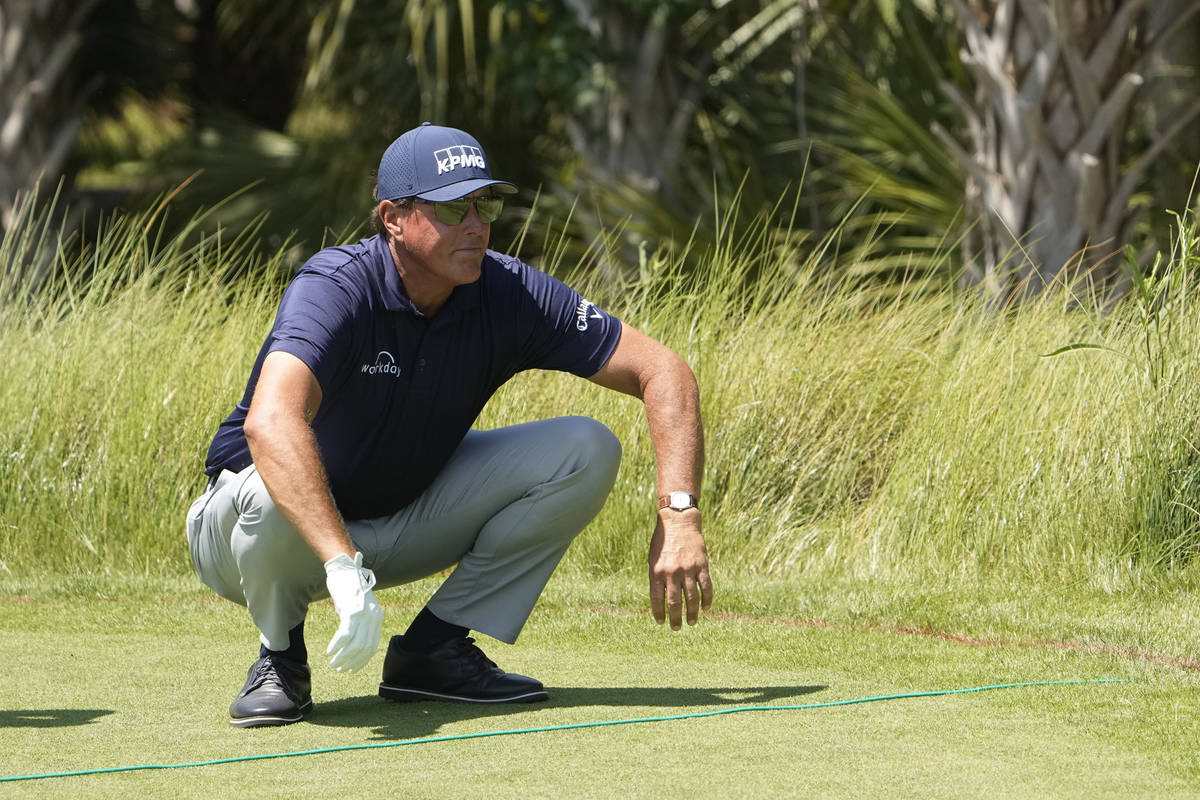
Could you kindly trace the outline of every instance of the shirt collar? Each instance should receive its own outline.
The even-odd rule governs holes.
[[[366,241],[368,247],[371,251],[378,270],[382,272],[382,299],[385,308],[390,311],[408,311],[414,313],[419,313],[408,296],[404,288],[395,265],[391,251],[383,234],[377,234]]]

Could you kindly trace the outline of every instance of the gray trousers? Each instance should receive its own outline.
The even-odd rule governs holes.
[[[430,610],[440,618],[512,644],[570,542],[601,509],[615,481],[621,454],[620,442],[603,424],[584,417],[563,417],[493,430],[469,432],[432,485],[414,502],[389,517],[347,521],[348,533],[382,588],[420,579],[458,565],[427,602]],[[304,620],[310,602],[328,596],[322,563],[275,506],[254,466],[235,474],[227,471],[191,506],[187,516],[187,536],[197,577],[223,597],[246,606],[268,649],[286,649],[289,630]]]

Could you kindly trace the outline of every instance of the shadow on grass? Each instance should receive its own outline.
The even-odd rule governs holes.
[[[34,709],[12,710],[0,709],[0,728],[48,728],[78,726],[90,724],[100,717],[115,713],[109,709]]]
[[[442,727],[466,720],[496,717],[516,718],[523,713],[551,708],[606,708],[637,707],[637,714],[600,717],[594,721],[631,717],[658,717],[763,704],[823,691],[826,685],[789,686],[705,688],[621,687],[588,688],[584,687],[547,687],[551,698],[545,703],[491,705],[430,702],[391,702],[375,696],[346,698],[317,704],[307,721],[313,725],[338,727],[373,728],[374,738],[388,740],[423,738],[437,733]],[[521,723],[515,721],[508,727],[519,727]]]

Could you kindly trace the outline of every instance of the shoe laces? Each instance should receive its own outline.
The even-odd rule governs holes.
[[[467,660],[477,667],[482,671],[488,669],[494,669],[498,668],[496,663],[491,660],[475,643],[474,637],[465,637],[463,638],[454,640],[454,645],[460,656]]]
[[[258,688],[269,682],[275,684],[290,694],[292,690],[291,683],[275,662],[275,659],[268,655],[259,658],[254,664],[254,680],[247,686],[245,691],[250,691]]]

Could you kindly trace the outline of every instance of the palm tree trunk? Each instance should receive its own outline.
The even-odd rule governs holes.
[[[689,186],[682,173],[688,157],[689,137],[695,135],[696,121],[705,103],[718,93],[713,90],[770,58],[784,59],[792,66],[791,52],[799,52],[803,43],[793,40],[816,3],[812,0],[759,0],[713,4],[650,4],[648,14],[635,14],[621,4],[601,3],[594,0],[566,0],[580,27],[602,41],[610,57],[602,66],[605,74],[597,89],[597,101],[579,110],[566,121],[567,134],[585,169],[598,178],[619,181],[644,194],[654,196],[669,210],[695,207]],[[689,9],[683,25],[679,21],[684,9]],[[706,184],[712,180],[711,174],[702,177]]]
[[[1178,115],[1177,122],[1134,158],[1126,142],[1150,64],[1172,29],[1152,34],[1147,27],[1147,0],[953,0],[965,44],[961,56],[977,85],[970,99],[949,86],[944,87],[966,117],[971,147],[964,148],[943,131],[937,132],[967,171],[966,206],[974,225],[965,242],[968,281],[980,283],[997,299],[1039,291],[1058,278],[1087,274],[1099,285],[1119,291],[1129,276],[1121,253],[1136,217],[1129,202],[1147,167],[1161,154],[1168,141],[1200,113],[1200,103]],[[1200,11],[1200,2],[1190,1],[1185,15]]]
[[[95,89],[95,83],[81,80],[74,67],[83,38],[81,27],[96,4],[96,0],[77,2],[70,0],[6,0],[0,8],[0,232],[13,224],[18,195],[31,192],[41,180],[58,181],[78,129],[85,99]]]

